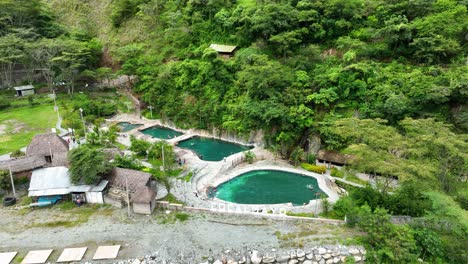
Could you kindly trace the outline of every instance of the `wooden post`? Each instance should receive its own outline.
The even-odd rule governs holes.
[[[10,178],[12,186],[12,189],[14,197],[16,197],[15,187],[12,173],[11,169],[11,165],[9,165],[9,170]]]

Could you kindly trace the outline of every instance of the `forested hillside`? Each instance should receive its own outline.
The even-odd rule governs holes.
[[[397,193],[399,200],[393,200],[383,192],[363,192],[337,204],[348,216],[354,208],[369,205],[376,212],[375,219],[364,213],[362,217],[376,221],[368,225],[380,230],[365,229],[381,263],[412,263],[419,256],[437,262],[463,263],[467,258],[466,247],[468,195],[467,191],[468,131],[468,34],[467,0],[455,0],[222,0],[53,0],[46,1],[62,23],[68,25],[70,31],[98,38],[102,41],[105,53],[115,61],[111,66],[123,73],[139,77],[133,91],[148,105],[153,105],[160,118],[172,120],[181,127],[214,128],[245,135],[254,130],[263,130],[266,136],[266,144],[288,158],[308,147],[310,142],[321,144],[321,148],[354,154],[356,158],[351,165],[357,170],[400,179],[403,186]],[[379,207],[401,214],[428,217],[440,226],[439,220],[448,221],[453,228],[447,232],[436,229],[379,228],[381,221]],[[234,45],[240,47],[233,58],[225,59],[208,47],[211,43]],[[388,234],[392,239],[384,240],[381,234]],[[53,27],[45,33],[52,34],[57,30]]]
[[[468,94],[467,38],[468,18],[466,1],[446,0],[428,1],[372,0],[235,1],[229,0],[207,1],[200,0],[178,1],[135,0],[103,1],[76,1],[54,0],[51,5],[63,21],[104,41],[115,61],[119,61],[122,73],[138,75],[139,81],[134,89],[148,105],[154,106],[159,117],[172,120],[182,127],[216,128],[241,134],[260,129],[266,133],[266,144],[277,148],[285,158],[309,146],[308,142],[320,138],[321,147],[356,154],[362,158],[355,165],[362,170],[406,179],[415,176],[440,182],[448,190],[455,190],[454,183],[466,178],[466,158],[468,122],[467,98]],[[208,47],[211,43],[237,45],[239,49],[233,58],[225,59]]]

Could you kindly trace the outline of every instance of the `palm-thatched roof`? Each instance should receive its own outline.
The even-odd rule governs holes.
[[[128,182],[129,192],[134,193],[143,188],[147,187],[151,178],[151,174],[144,172],[136,170],[127,169],[121,168],[114,168],[111,173],[111,175],[109,178],[109,182],[110,186],[121,189],[125,189],[126,185],[126,179]]]
[[[352,155],[344,154],[334,151],[323,150],[319,150],[319,151],[316,156],[317,159],[335,163],[338,164],[345,164],[343,165],[349,164],[349,163],[353,157]]]
[[[41,134],[35,135],[31,142],[28,146],[26,152],[27,156],[37,155],[44,156],[50,156],[51,152],[53,156],[56,153],[68,152],[69,148],[69,144],[63,139],[55,133],[49,133],[45,134]]]
[[[11,168],[12,173],[16,173],[21,172],[33,170],[39,168],[41,168],[47,165],[47,163],[44,157],[38,156],[25,156],[19,158],[2,161],[0,161],[0,169],[4,169],[7,170]]]
[[[152,189],[149,187],[141,187],[135,192],[131,200],[134,203],[148,204],[149,203],[155,199],[156,195],[156,194],[153,189]]]

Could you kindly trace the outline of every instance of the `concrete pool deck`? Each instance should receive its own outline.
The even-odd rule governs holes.
[[[312,212],[316,213],[321,211],[321,199],[312,200],[304,206],[294,206],[290,203],[274,204],[257,204],[253,205],[239,204],[229,202],[215,198],[209,200],[206,194],[207,188],[219,185],[249,171],[256,170],[279,170],[316,178],[320,190],[327,194],[329,202],[333,203],[337,201],[339,197],[333,186],[331,177],[325,174],[323,175],[307,171],[303,169],[294,167],[284,160],[276,159],[272,153],[265,149],[256,145],[251,151],[256,155],[257,161],[252,164],[248,164],[244,162],[244,154],[241,152],[231,155],[220,161],[208,161],[202,160],[192,151],[188,149],[177,147],[177,143],[195,136],[208,137],[219,139],[238,144],[247,145],[243,142],[236,141],[213,136],[208,133],[201,133],[192,129],[184,130],[163,123],[159,120],[150,120],[133,115],[126,114],[113,117],[114,118],[105,121],[115,123],[124,122],[144,124],[136,129],[121,133],[117,141],[127,146],[130,146],[129,135],[133,135],[137,138],[153,142],[164,140],[145,135],[139,131],[155,126],[160,126],[169,128],[184,133],[181,136],[166,140],[170,144],[174,145],[174,150],[178,158],[182,159],[187,170],[192,172],[193,175],[190,182],[184,182],[180,180],[172,180],[173,187],[171,193],[178,199],[191,206],[201,208],[213,209],[213,204],[222,205],[231,205],[242,206],[244,210],[255,211],[261,208],[281,208],[293,212]]]

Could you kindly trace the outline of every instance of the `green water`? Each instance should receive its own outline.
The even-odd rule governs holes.
[[[120,127],[122,132],[126,132],[131,130],[137,127],[142,126],[142,124],[132,124],[128,122],[119,122],[117,125]]]
[[[158,126],[155,126],[150,128],[142,130],[141,132],[144,134],[149,135],[156,138],[165,139],[169,139],[177,137],[183,134],[183,133],[167,128]]]
[[[211,161],[220,161],[229,156],[233,154],[247,150],[253,148],[251,147],[233,143],[221,140],[209,138],[200,137],[196,136],[184,141],[178,143],[178,147],[185,148],[189,149],[195,152],[202,160]]]
[[[245,173],[222,184],[217,187],[215,195],[218,198],[227,201],[242,204],[275,204],[292,202],[295,205],[301,205],[315,199],[320,199],[324,193],[318,186],[317,180],[313,177],[303,176],[299,174],[282,171],[272,170],[256,170]],[[307,187],[309,185],[313,186],[312,190]]]

